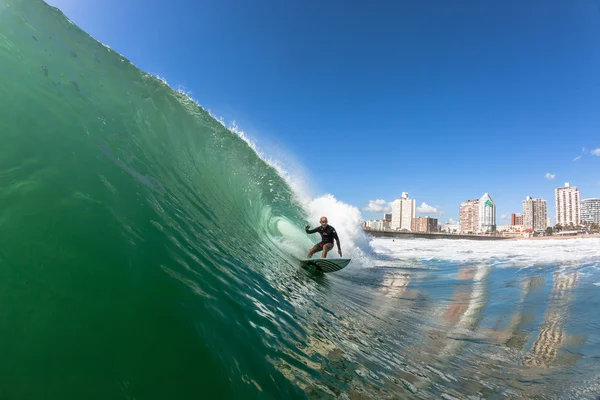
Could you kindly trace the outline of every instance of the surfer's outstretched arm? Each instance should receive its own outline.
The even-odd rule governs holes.
[[[311,227],[308,225],[306,225],[305,228],[306,233],[311,234],[317,232],[317,230],[319,227],[312,229],[308,229]]]

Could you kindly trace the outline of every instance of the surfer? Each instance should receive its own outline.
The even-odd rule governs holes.
[[[338,255],[342,256],[340,241],[336,231],[332,226],[328,225],[328,219],[324,216],[320,218],[320,226],[310,230],[310,226],[306,224],[305,229],[306,233],[311,234],[317,232],[321,235],[321,241],[311,248],[308,253],[308,258],[312,258],[313,254],[322,251],[322,258],[326,258],[328,253],[333,247],[334,239],[336,240],[338,249]]]

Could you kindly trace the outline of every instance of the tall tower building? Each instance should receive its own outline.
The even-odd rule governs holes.
[[[403,192],[401,197],[393,202],[392,203],[392,208],[391,229],[401,230],[405,229],[411,232],[412,224],[412,220],[416,215],[416,199],[410,199],[407,192]]]
[[[569,185],[569,183],[565,183],[565,187],[557,188],[555,189],[556,209],[556,223],[565,226],[571,224],[571,223],[576,226],[580,224],[580,197],[578,188]]]
[[[472,234],[478,232],[479,218],[479,199],[469,200],[461,203],[459,212],[460,218],[459,225],[460,223],[460,234]]]
[[[529,196],[523,201],[523,227],[526,229],[532,229],[535,231],[542,231],[546,229],[547,225],[547,204],[545,200],[540,198],[534,199]]]
[[[491,197],[488,193],[484,193],[484,194],[479,200],[479,220],[477,232],[480,233],[491,233],[496,231],[496,209],[495,204]]]
[[[591,224],[593,223],[600,224],[600,198],[588,198],[590,199],[585,199],[581,201],[581,222],[587,224]]]

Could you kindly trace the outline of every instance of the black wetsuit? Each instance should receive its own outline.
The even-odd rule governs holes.
[[[311,234],[317,232],[321,235],[321,242],[316,245],[324,246],[329,243],[333,244],[335,239],[337,239],[339,244],[339,238],[337,234],[335,228],[328,224],[325,228],[319,226],[313,229],[306,229],[306,233]]]

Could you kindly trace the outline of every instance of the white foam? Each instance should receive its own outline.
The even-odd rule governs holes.
[[[321,216],[326,216],[329,222],[336,230],[340,239],[341,244],[344,257],[351,258],[364,265],[371,265],[368,260],[367,253],[369,251],[368,240],[362,229],[362,224],[363,218],[358,208],[340,201],[335,198],[331,193],[323,196],[316,198],[304,204],[308,214],[312,228],[317,225]]]
[[[488,261],[498,267],[524,267],[552,263],[558,263],[565,266],[588,266],[600,263],[600,239],[596,238],[583,239],[553,240],[484,241],[479,240],[435,239],[390,239],[376,238],[371,241],[371,245],[377,253],[401,259],[435,259],[451,261],[460,263]]]

